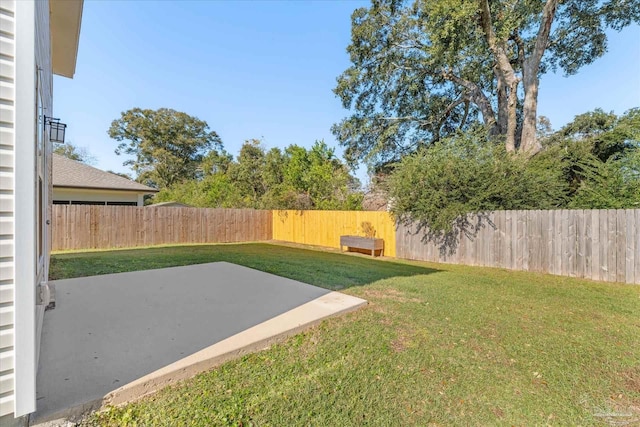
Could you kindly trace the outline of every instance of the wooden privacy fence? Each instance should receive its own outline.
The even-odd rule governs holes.
[[[228,209],[71,205],[53,205],[52,250],[101,249],[169,244],[239,242],[274,240],[329,247],[340,248],[340,235],[365,235],[365,227],[374,232],[376,237],[384,239],[384,255],[399,258],[533,271],[612,282],[640,283],[640,210],[607,210],[497,211],[482,215],[469,215],[470,223],[480,227],[467,229],[468,234],[460,231],[454,244],[443,246],[440,241],[429,239],[426,230],[419,230],[416,224],[396,226],[392,216],[386,212],[356,211],[320,211]]]
[[[340,235],[352,235],[365,236],[363,226],[369,226],[375,233],[375,237],[384,239],[384,256],[396,257],[395,223],[389,213],[376,211],[313,211],[282,210],[273,212],[273,239],[283,241],[336,248],[340,248]]]
[[[52,216],[52,250],[98,249],[191,243],[215,243],[272,240],[272,211],[245,209],[216,209],[194,208],[70,205],[53,205]]]
[[[439,242],[427,240],[425,229],[418,232],[416,224],[398,226],[396,233],[397,256],[401,258],[460,264],[499,267],[508,269],[544,272],[563,276],[580,277],[596,280],[640,284],[640,209],[630,210],[565,210],[499,211],[488,213],[485,217],[471,216],[471,222],[475,225],[480,218],[481,225],[474,235],[469,236],[460,231],[457,245],[442,246]]]

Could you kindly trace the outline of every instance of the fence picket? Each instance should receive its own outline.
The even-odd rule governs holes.
[[[584,210],[584,216],[583,220],[584,226],[584,268],[582,277],[587,278],[591,278],[592,258],[592,210]]]
[[[607,213],[608,233],[608,237],[607,241],[608,245],[608,261],[607,259],[608,268],[607,281],[615,281],[616,277],[617,255],[617,215],[615,210],[608,210]]]
[[[616,267],[615,282],[624,282],[626,274],[626,261],[627,257],[626,255],[627,245],[626,238],[627,234],[626,223],[626,215],[624,209],[618,209],[616,212]]]
[[[633,210],[625,210],[626,230],[626,235],[625,268],[625,283],[635,283],[635,274],[634,265],[635,259],[639,256],[638,251],[640,251],[640,247],[635,246],[636,242],[634,236],[639,232],[637,229],[638,225],[635,221],[635,215]]]

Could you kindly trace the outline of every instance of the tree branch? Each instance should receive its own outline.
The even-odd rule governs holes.
[[[440,140],[440,130],[445,121],[455,107],[467,101],[468,106],[468,101],[463,92],[459,98],[448,105],[445,109],[441,116],[437,126],[435,130],[435,138],[433,139]],[[466,112],[465,114],[465,120],[466,118]],[[459,125],[462,126],[462,123]]]
[[[416,49],[421,50],[424,46],[424,44],[414,39],[407,39],[400,42],[391,42],[390,46],[395,48],[408,50],[409,49]],[[414,44],[400,44],[407,42],[412,43]]]
[[[468,100],[464,93],[456,100],[455,100],[446,107],[442,115],[444,117],[448,116],[454,108]]]
[[[547,45],[552,23],[554,19],[559,0],[547,0],[542,13],[542,18],[536,39],[534,49],[529,59],[532,66],[537,69],[538,68]]]
[[[518,33],[514,29],[514,31],[510,37],[511,41],[512,39],[516,45],[517,51],[517,61],[520,68],[522,70],[524,66],[525,52],[525,47],[524,42]]]
[[[492,24],[490,8],[488,0],[480,0],[480,22],[489,48],[493,54],[498,65],[498,69],[503,75],[508,86],[512,86],[518,78],[515,73],[505,50],[504,42],[497,40]]]
[[[445,79],[464,87],[467,91],[469,100],[470,100],[480,108],[485,123],[490,129],[492,133],[496,131],[496,119],[494,111],[490,101],[482,91],[477,84],[463,79],[449,71],[442,71],[441,76]]]
[[[420,121],[425,121],[412,116],[402,116],[400,117],[380,117],[378,118],[382,120],[395,121],[407,121],[411,120]]]
[[[392,61],[391,64],[394,68],[394,69],[398,70],[397,69],[409,71],[415,71],[419,69],[417,68],[407,67]]]
[[[457,129],[461,130],[466,121],[467,120],[470,108],[470,103],[468,99],[467,99],[464,101],[465,105],[465,110],[464,115],[461,121],[460,120],[459,128]]]

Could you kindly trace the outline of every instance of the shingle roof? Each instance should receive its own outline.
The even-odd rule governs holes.
[[[161,202],[148,205],[146,206],[153,207],[193,207],[193,206],[186,204],[174,201],[167,201],[165,202]]]
[[[54,153],[53,156],[53,187],[81,188],[106,189],[125,191],[133,191],[150,193],[159,191],[155,189],[128,179],[67,158]]]

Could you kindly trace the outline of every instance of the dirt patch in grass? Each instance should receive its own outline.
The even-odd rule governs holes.
[[[418,298],[408,297],[402,292],[392,288],[383,290],[371,289],[365,290],[362,294],[365,299],[390,300],[404,303],[408,302],[419,303],[424,301]]]
[[[394,352],[399,353],[404,351],[411,346],[411,342],[410,338],[406,335],[402,333],[400,333],[395,339],[391,341],[391,347]]]
[[[379,323],[383,325],[388,326],[392,325],[393,323],[391,319],[387,317],[384,317],[379,320]],[[379,312],[383,312],[382,310]]]
[[[505,415],[504,412],[501,408],[497,407],[493,408],[492,407],[492,412],[498,419],[502,419],[504,416]]]
[[[425,328],[419,328],[414,325],[415,324],[405,323],[396,324],[395,325],[395,338],[390,341],[390,348],[396,353],[401,353],[407,350],[417,348],[424,345],[429,340],[429,331]]]
[[[625,386],[628,390],[632,392],[640,395],[640,365],[631,369],[625,370],[627,371],[622,372],[622,377],[624,378],[624,382]]]

